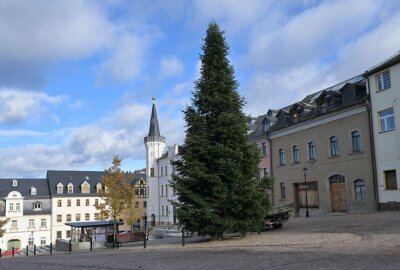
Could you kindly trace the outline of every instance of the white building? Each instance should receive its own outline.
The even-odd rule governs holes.
[[[5,233],[0,242],[0,247],[3,251],[12,249],[12,247],[19,248],[25,248],[27,245],[32,250],[34,245],[39,246],[48,245],[50,241],[51,212],[49,191],[46,179],[0,179],[0,219],[10,219],[4,227]]]
[[[152,111],[148,136],[143,139],[146,147],[146,177],[148,185],[149,197],[147,207],[147,213],[149,225],[154,227],[155,226],[168,227],[177,223],[176,216],[171,201],[176,200],[176,197],[171,186],[171,175],[173,171],[173,167],[171,161],[178,159],[178,145],[174,145],[170,146],[165,149],[165,138],[160,133],[157,116],[154,97],[153,100]]]
[[[366,71],[364,75],[368,80],[368,86],[371,102],[371,115],[373,126],[373,134],[375,150],[376,167],[377,189],[379,201],[379,210],[389,210],[400,209],[400,112],[400,52],[390,58]]]

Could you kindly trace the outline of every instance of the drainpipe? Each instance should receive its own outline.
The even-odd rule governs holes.
[[[365,79],[367,79],[368,99],[365,105],[364,105],[367,109],[369,124],[370,142],[372,162],[373,178],[374,189],[375,201],[375,206],[378,211],[379,209],[379,196],[377,178],[376,158],[375,147],[374,130],[372,116],[371,101],[370,86],[370,82],[368,78]]]

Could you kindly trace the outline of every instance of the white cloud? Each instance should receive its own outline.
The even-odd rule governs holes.
[[[28,118],[33,117],[39,117],[46,113],[45,105],[55,105],[59,104],[67,99],[67,97],[62,95],[56,96],[50,96],[43,92],[26,91],[17,89],[2,88],[0,91],[0,123],[12,123],[24,121]]]
[[[48,135],[48,133],[46,132],[40,132],[31,130],[19,129],[16,129],[12,130],[0,130],[0,137],[39,137]]]
[[[161,77],[165,77],[178,76],[182,74],[183,70],[183,65],[179,58],[175,56],[166,56],[161,59],[160,66],[160,75]]]

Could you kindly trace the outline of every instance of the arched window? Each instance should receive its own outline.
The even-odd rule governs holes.
[[[334,175],[330,177],[329,178],[329,182],[332,183],[338,183],[345,182],[345,180],[344,176],[340,175],[336,174],[338,175]]]
[[[285,164],[285,160],[284,151],[283,149],[279,149],[279,163],[280,165],[284,165]]]
[[[366,192],[365,181],[361,179],[359,179],[354,181],[355,199],[356,200],[364,200],[366,197]]]
[[[331,136],[329,140],[330,140],[330,155],[333,156],[337,156],[338,154],[338,141],[336,136]]]
[[[316,147],[314,142],[309,142],[308,144],[309,160],[316,160]]]
[[[299,163],[299,149],[298,145],[294,145],[292,148],[293,156],[293,163]]]
[[[361,150],[361,145],[360,132],[358,131],[354,131],[351,133],[352,141],[352,151],[355,152],[360,152]]]

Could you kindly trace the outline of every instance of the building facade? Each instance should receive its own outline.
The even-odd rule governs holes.
[[[375,210],[375,201],[373,169],[367,95],[364,78],[358,76],[322,91],[309,95],[301,101],[280,110],[277,114],[277,123],[270,129],[272,167],[275,180],[274,187],[274,200],[275,206],[293,203],[297,214],[308,206],[311,213],[352,212]]]
[[[146,150],[146,177],[148,185],[149,195],[147,211],[147,219],[150,226],[155,226],[168,227],[176,223],[177,221],[174,209],[171,201],[176,200],[176,197],[172,188],[171,187],[171,176],[174,170],[171,161],[175,160],[179,158],[178,145],[173,145],[165,148],[165,138],[161,136],[158,121],[155,102],[155,99],[153,98],[152,112],[150,122],[149,133],[144,139]]]
[[[0,179],[0,219],[10,219],[5,226],[5,234],[0,240],[0,247],[3,251],[12,249],[12,247],[23,249],[27,246],[32,250],[34,245],[39,246],[49,245],[51,239],[51,203],[49,191],[46,179]]]
[[[379,209],[384,210],[400,210],[400,52],[385,61],[369,69],[364,74],[368,81],[368,88],[370,96],[372,112],[371,113],[375,151],[376,165],[377,188],[379,201]]]

